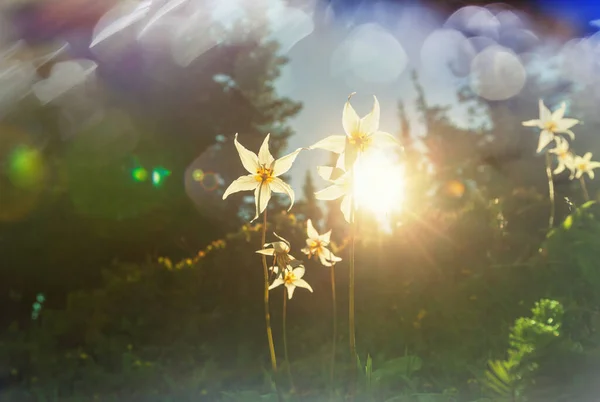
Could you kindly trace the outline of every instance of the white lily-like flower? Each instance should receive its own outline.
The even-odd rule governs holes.
[[[321,235],[317,232],[312,223],[311,219],[307,219],[307,235],[308,237],[306,241],[307,246],[301,250],[310,258],[314,256],[320,259],[321,264],[328,267],[342,260],[342,259],[334,255],[327,247],[330,242],[331,230]]]
[[[280,241],[273,242],[264,244],[263,249],[255,251],[256,253],[273,257],[273,265],[269,269],[276,274],[289,270],[291,271],[294,267],[301,266],[301,261],[297,260],[290,253],[290,243],[285,239],[275,233],[273,233]]]
[[[324,179],[332,183],[332,185],[315,193],[315,199],[328,201],[342,198],[341,206],[340,207],[345,219],[349,223],[351,223],[352,217],[352,205],[353,187],[350,172],[344,172],[344,170],[338,167],[320,166],[317,169],[318,174]]]
[[[231,183],[223,195],[223,200],[227,198],[230,194],[242,191],[255,191],[256,216],[251,220],[254,221],[265,210],[273,192],[287,194],[291,201],[288,211],[291,209],[294,203],[294,192],[290,186],[278,177],[279,176],[286,173],[291,167],[301,149],[299,148],[287,155],[275,160],[269,151],[268,142],[271,134],[267,134],[260,148],[258,155],[242,146],[237,140],[238,133],[236,133],[234,143],[239,154],[243,166],[251,174],[240,177]]]
[[[576,137],[570,129],[574,126],[579,123],[579,120],[571,118],[564,118],[564,114],[566,110],[566,103],[563,102],[559,108],[552,112],[544,105],[543,100],[539,99],[539,119],[528,120],[522,123],[524,126],[537,127],[541,129],[537,150],[536,152],[540,152],[555,139],[557,134],[568,134],[572,140]]]
[[[345,105],[342,116],[343,127],[346,135],[332,135],[318,142],[308,149],[322,149],[343,155],[345,170],[350,170],[358,156],[367,152],[373,149],[380,149],[399,145],[398,141],[390,134],[379,130],[380,108],[377,98],[374,95],[374,104],[371,112],[362,118],[360,118],[350,103],[351,94]]]
[[[292,270],[286,270],[283,275],[283,277],[279,277],[275,279],[269,288],[270,290],[283,284],[287,288],[288,300],[292,298],[295,288],[299,287],[307,289],[311,292],[313,292],[313,290],[309,284],[301,278],[305,275],[305,267],[298,267]]]
[[[580,179],[584,173],[587,173],[590,179],[594,179],[594,174],[593,169],[600,167],[600,162],[591,161],[592,153],[588,151],[583,157],[579,156],[575,156],[573,163],[576,170],[575,174],[575,178]]]
[[[557,156],[558,164],[556,168],[553,172],[554,174],[558,174],[562,173],[565,169],[569,169],[572,173],[574,170],[574,157],[572,153],[569,149],[569,142],[563,138],[559,137],[556,137],[556,147],[548,151]]]

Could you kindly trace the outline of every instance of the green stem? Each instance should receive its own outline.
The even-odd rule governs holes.
[[[287,372],[292,393],[294,392],[295,388],[292,375],[291,373],[291,369],[288,355],[287,338],[286,324],[287,308],[287,288],[284,287],[283,298],[283,333],[284,355]]]
[[[277,374],[277,364],[271,325],[269,303],[269,276],[266,258],[266,256],[262,254],[262,260],[264,275],[264,298],[265,318],[268,341],[269,347],[272,370]],[[267,210],[265,209],[263,216],[262,240],[261,247],[262,248],[266,242],[267,214]]]
[[[589,193],[588,192],[584,177],[582,175],[580,178],[580,182],[584,196],[585,202],[590,201]]]
[[[330,378],[332,389],[334,388],[335,359],[336,355],[337,326],[337,317],[336,298],[335,275],[335,265],[331,265],[331,279],[332,301],[333,325],[333,333],[332,354],[331,369]]]
[[[555,198],[553,178],[551,163],[551,156],[549,152],[546,152],[546,172],[548,180],[548,184],[550,201],[551,205],[550,206],[551,208],[549,220],[549,229],[552,229],[554,223],[555,213]]]
[[[350,242],[349,255],[349,338],[351,358],[354,360],[356,355],[355,320],[355,300],[354,296],[355,290],[355,244],[356,230],[355,207],[355,198],[353,193],[351,200],[351,212],[350,216],[351,224]],[[352,171],[351,181],[352,179],[352,183],[354,179]]]

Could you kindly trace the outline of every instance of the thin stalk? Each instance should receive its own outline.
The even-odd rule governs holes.
[[[549,229],[552,229],[554,223],[555,213],[555,198],[553,178],[551,163],[551,156],[549,152],[546,152],[546,172],[548,180],[548,184],[550,201],[551,205],[550,204],[551,209],[549,219]]]
[[[583,176],[580,177],[580,182],[582,189],[585,201],[590,201],[589,192],[588,194],[587,186],[585,182],[585,180]]]
[[[330,270],[331,276],[332,303],[333,323],[333,333],[332,352],[332,356],[330,377],[331,385],[333,390],[334,384],[335,362],[336,351],[337,329],[337,315],[336,298],[335,275],[335,265],[332,265]]]
[[[286,324],[287,308],[287,289],[284,285],[283,300],[283,335],[284,351],[284,355],[286,366],[288,376],[291,389],[291,392],[294,392],[295,388],[292,375],[291,373],[291,369],[288,355],[287,338]]]
[[[355,198],[353,193],[351,200],[351,231],[350,236],[349,259],[349,338],[351,359],[355,360],[356,352],[355,323],[355,300],[354,296],[355,290],[355,244],[356,230],[355,207]]]
[[[269,303],[269,276],[266,258],[266,256],[262,254],[262,260],[264,275],[264,298],[265,318],[268,341],[269,347],[272,370],[277,374],[277,364],[271,325]],[[267,210],[265,209],[263,216],[263,222],[262,239],[261,248],[264,247],[266,240],[267,216]]]

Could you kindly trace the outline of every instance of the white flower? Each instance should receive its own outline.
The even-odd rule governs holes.
[[[303,248],[302,252],[310,257],[318,257],[322,265],[327,266],[331,266],[335,263],[341,261],[342,259],[334,255],[327,247],[330,242],[331,230],[321,235],[317,232],[312,223],[311,219],[307,219],[307,235],[308,237],[306,241],[307,247]]]
[[[556,137],[556,147],[548,151],[554,154],[557,156],[558,164],[557,168],[553,172],[554,174],[558,174],[563,172],[567,168],[572,171],[575,169],[573,164],[574,158],[573,154],[569,151],[569,145],[568,141],[560,137]]]
[[[263,249],[255,251],[256,253],[273,257],[273,265],[269,269],[276,274],[287,270],[291,270],[295,267],[300,266],[302,263],[290,254],[290,243],[285,239],[275,233],[273,233],[280,241],[264,244]]]
[[[342,200],[340,208],[347,222],[351,223],[352,216],[351,218],[353,187],[350,172],[345,172],[338,167],[319,166],[317,169],[319,175],[324,179],[332,183],[332,185],[315,193],[315,198],[322,200],[334,200],[341,197]]]
[[[583,157],[579,156],[575,156],[573,163],[576,170],[575,178],[580,179],[584,173],[587,173],[590,179],[594,179],[594,174],[593,169],[600,167],[600,162],[591,161],[592,153],[588,151]]]
[[[280,277],[276,278],[270,286],[269,289],[272,289],[283,284],[286,286],[288,294],[288,298],[291,299],[293,295],[295,288],[299,287],[307,289],[311,292],[313,292],[312,288],[306,281],[302,279],[305,273],[305,267],[298,267],[292,270],[288,270],[284,272],[283,278]]]
[[[358,156],[374,149],[379,149],[398,145],[398,141],[390,134],[379,130],[380,108],[377,98],[374,95],[374,104],[371,112],[361,119],[353,108],[350,103],[351,94],[344,108],[342,118],[343,127],[346,135],[332,135],[318,142],[308,149],[313,149],[317,148],[326,150],[343,155],[345,170],[350,170]]]
[[[273,192],[286,194],[290,197],[291,203],[288,212],[294,204],[294,193],[291,187],[278,177],[289,170],[301,149],[300,147],[293,152],[276,160],[274,159],[269,150],[268,145],[270,134],[267,134],[259,150],[258,156],[241,145],[237,140],[237,132],[234,141],[243,166],[250,174],[239,178],[232,182],[223,195],[223,200],[227,198],[230,194],[241,191],[255,191],[256,216],[251,220],[253,221],[265,210]]]
[[[539,119],[529,120],[522,123],[524,126],[537,127],[542,130],[540,134],[537,151],[538,153],[555,139],[556,134],[568,134],[572,140],[576,137],[570,129],[575,125],[579,123],[579,120],[570,118],[564,118],[564,114],[566,109],[566,103],[563,102],[559,108],[553,112],[552,112],[546,107],[541,99],[539,101]]]

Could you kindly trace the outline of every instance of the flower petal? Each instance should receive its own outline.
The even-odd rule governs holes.
[[[537,119],[532,119],[534,120],[530,120],[522,122],[523,127],[524,126],[533,127],[537,127],[542,128],[543,126],[541,120]]]
[[[574,126],[579,123],[579,120],[571,118],[564,118],[556,122],[556,129],[555,131],[560,133],[565,132]]]
[[[554,138],[554,134],[550,131],[546,130],[542,130],[540,134],[537,151],[536,152],[538,153],[542,151],[546,146],[552,142]]]
[[[254,190],[261,184],[257,181],[253,175],[249,175],[240,177],[232,182],[225,191],[222,197],[224,201],[230,194],[242,191],[249,191]]]
[[[255,189],[255,195],[256,215],[251,222],[257,219],[261,213],[265,210],[271,197],[271,190],[269,184],[263,183]]]
[[[317,168],[317,172],[319,176],[325,180],[329,181],[333,181],[337,179],[342,176],[345,172],[343,169],[336,167],[335,168],[330,166],[318,166]]]
[[[270,290],[274,288],[283,284],[284,283],[283,279],[279,278],[276,278],[273,282],[269,287],[269,291]]]
[[[342,121],[343,127],[347,136],[352,136],[352,134],[357,132],[360,128],[360,119],[356,112],[350,103],[350,98],[346,101],[343,111],[342,117]]]
[[[359,151],[359,147],[355,144],[350,143],[349,138],[347,138],[346,145],[344,152],[344,168],[346,171],[350,171],[358,157]]]
[[[352,206],[352,199],[350,195],[346,195],[342,200],[340,207],[342,213],[345,219],[348,223],[351,223],[351,218],[352,212],[351,214]]]
[[[313,291],[312,287],[304,280],[302,279],[297,279],[293,281],[293,285],[296,287],[299,287],[304,288],[310,291],[310,292],[314,292]]]
[[[595,175],[594,171],[591,169],[587,171],[587,173],[590,179],[594,179]]]
[[[340,135],[333,135],[328,137],[327,137],[313,145],[308,148],[311,149],[322,149],[339,154],[343,152],[345,146],[346,136]]]
[[[540,120],[542,124],[551,120],[552,115],[550,111],[545,105],[542,99],[539,99],[539,120]]]
[[[324,200],[326,201],[338,199],[346,194],[346,190],[342,185],[335,184],[326,188],[315,193],[315,198],[319,200]]]
[[[561,162],[559,162],[558,166],[553,170],[553,174],[557,175],[558,174],[562,173],[566,168],[566,167],[565,163]]]
[[[267,248],[265,249],[257,250],[256,253],[268,256],[273,256],[275,253],[275,249],[273,248]]]
[[[270,134],[267,134],[259,150],[258,157],[259,164],[266,166],[271,166],[271,165],[274,160],[274,159],[269,150],[269,145],[268,145],[270,137]]]
[[[318,233],[314,227],[311,219],[308,219],[307,222],[307,236],[311,239],[315,239],[315,240],[319,238],[319,234]]]
[[[273,177],[273,180],[269,184],[272,191],[278,193],[284,193],[288,195],[291,201],[288,211],[290,211],[293,205],[294,205],[295,197],[293,189],[286,183],[278,177]]]
[[[373,108],[370,113],[363,117],[360,121],[360,131],[363,133],[371,133],[375,132],[379,130],[380,112],[380,106],[376,96],[373,96],[374,100]]]
[[[296,287],[294,284],[290,284],[286,283],[285,285],[287,290],[288,298],[289,299],[291,299],[293,297],[294,291]]]
[[[591,161],[592,153],[590,152],[586,152],[583,156],[583,160],[587,163]]]
[[[290,242],[285,239],[277,234],[278,233],[273,232],[274,236],[281,240],[286,246],[287,244],[287,251],[289,251],[289,249],[291,246]]]
[[[291,167],[297,156],[301,150],[301,148],[299,148],[289,154],[282,157],[274,161],[272,166],[273,172],[273,176],[279,176],[286,173]]]
[[[257,155],[251,151],[247,149],[237,141],[238,134],[236,132],[234,139],[234,143],[240,157],[242,164],[247,171],[252,174],[256,174],[256,173],[259,168],[259,164]]]
[[[385,148],[392,147],[400,145],[399,141],[392,135],[386,132],[381,131],[377,131],[372,133],[369,137],[372,141],[372,146],[379,148]]]
[[[299,266],[299,267],[293,269],[292,272],[295,277],[299,279],[303,277],[305,273],[305,269],[303,266]]]
[[[559,108],[558,108],[552,113],[551,118],[551,119],[557,123],[562,119],[563,119],[566,109],[566,103],[564,102],[562,102]]]

